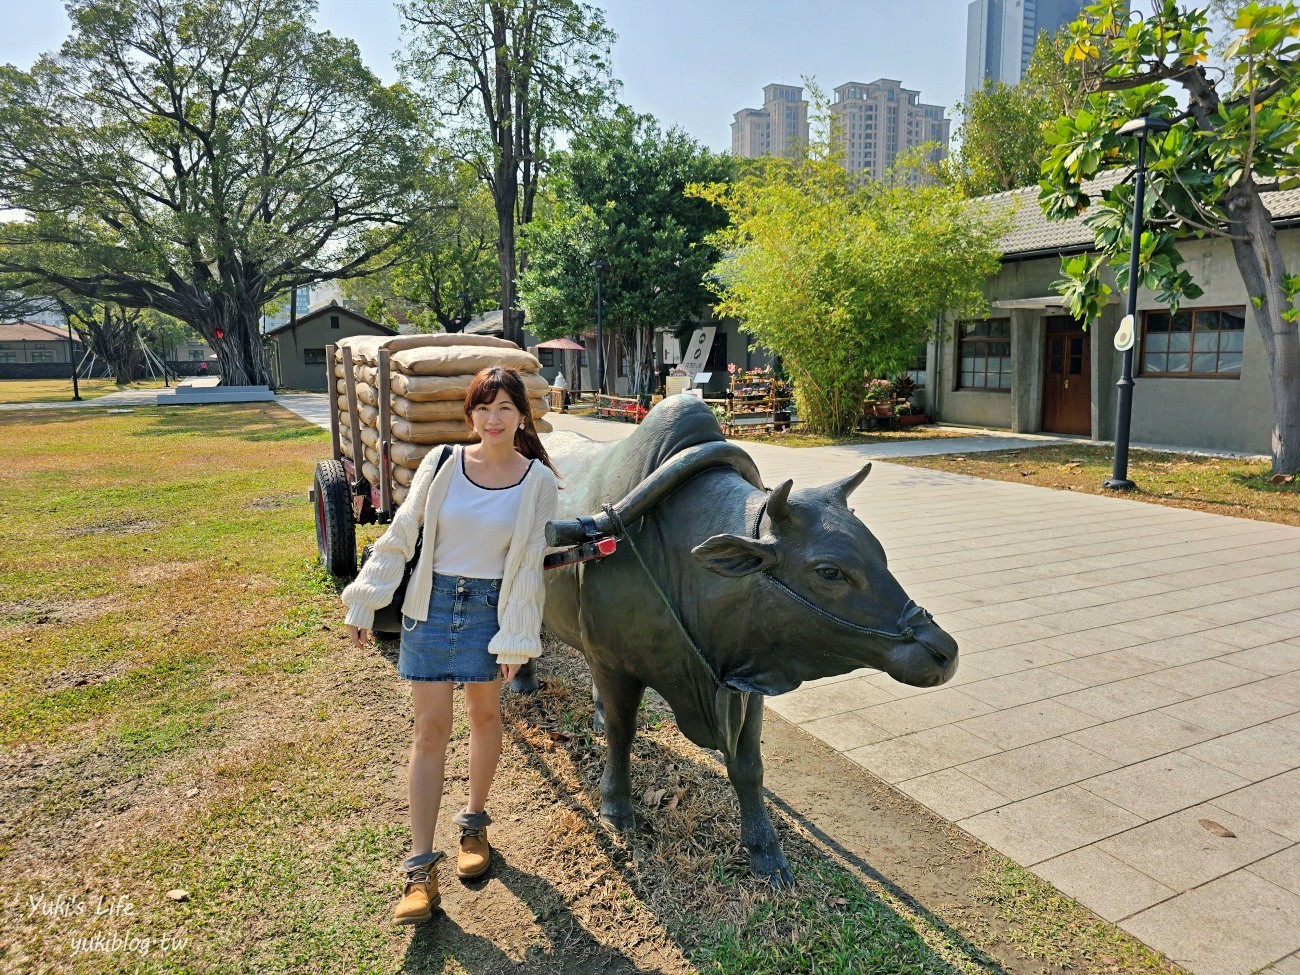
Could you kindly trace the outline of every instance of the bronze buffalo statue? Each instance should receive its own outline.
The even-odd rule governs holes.
[[[785,693],[808,681],[869,666],[912,686],[934,686],[951,678],[957,669],[958,644],[913,602],[890,572],[882,545],[846,504],[871,467],[830,485],[792,492],[790,480],[767,492],[749,455],[725,439],[709,407],[694,398],[674,395],[657,405],[634,432],[619,443],[599,443],[569,432],[547,435],[546,445],[561,476],[560,518],[548,528],[551,544],[564,545],[610,534],[622,537],[613,556],[547,570],[545,623],[558,637],[583,652],[593,677],[598,731],[603,723],[608,750],[600,788],[602,819],[621,831],[633,825],[629,762],[638,708],[647,685],[664,696],[682,732],[697,745],[721,751],[741,808],[741,837],[754,872],[780,886],[794,881],[762,802],[761,728],[764,696]],[[536,686],[530,668],[517,679],[516,691]]]

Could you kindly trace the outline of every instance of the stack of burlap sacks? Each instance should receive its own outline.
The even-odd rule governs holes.
[[[353,366],[362,444],[361,472],[372,485],[379,486],[379,351],[390,351],[390,449],[393,501],[403,503],[415,472],[425,455],[440,444],[472,443],[478,440],[465,423],[463,404],[474,374],[494,364],[512,368],[522,374],[538,432],[550,431],[552,427],[540,418],[549,410],[544,399],[550,385],[539,375],[540,361],[509,341],[488,336],[454,334],[358,336],[341,339],[335,352],[334,372],[342,452],[355,461],[342,349],[349,348]]]

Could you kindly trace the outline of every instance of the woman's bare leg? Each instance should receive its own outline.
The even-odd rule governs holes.
[[[466,810],[471,813],[484,811],[491,785],[498,765],[502,742],[502,727],[500,703],[501,683],[499,679],[489,682],[465,683],[466,708],[470,729],[469,798]]]
[[[412,681],[411,690],[415,721],[413,744],[408,769],[408,796],[412,838],[412,856],[418,856],[432,851],[434,834],[443,791],[445,758],[452,727],[452,683]]]

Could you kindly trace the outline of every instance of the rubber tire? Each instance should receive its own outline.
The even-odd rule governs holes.
[[[315,474],[315,511],[317,540],[322,564],[328,572],[339,578],[351,580],[357,573],[356,540],[351,501],[352,494],[342,462],[331,460],[318,462]]]

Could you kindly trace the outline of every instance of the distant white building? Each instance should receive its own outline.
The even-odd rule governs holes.
[[[950,123],[943,106],[919,103],[919,92],[903,88],[900,81],[882,78],[869,83],[849,82],[834,89],[835,99],[830,107],[837,119],[845,166],[850,173],[866,172],[876,179],[882,178],[900,154],[930,141],[940,146],[931,156],[934,162],[946,156],[950,135]]]
[[[771,84],[763,88],[764,101],[762,109],[747,108],[734,113],[732,125],[732,154],[737,157],[758,158],[764,156],[795,158],[809,142],[808,102],[803,98],[803,89],[798,86]]]
[[[336,281],[327,281],[311,285],[301,286],[294,291],[297,304],[297,317],[301,318],[308,314],[333,303],[341,303],[341,291]],[[289,301],[287,295],[280,298],[280,305],[276,310],[264,313],[261,318],[261,329],[264,334],[287,324],[291,318]]]

